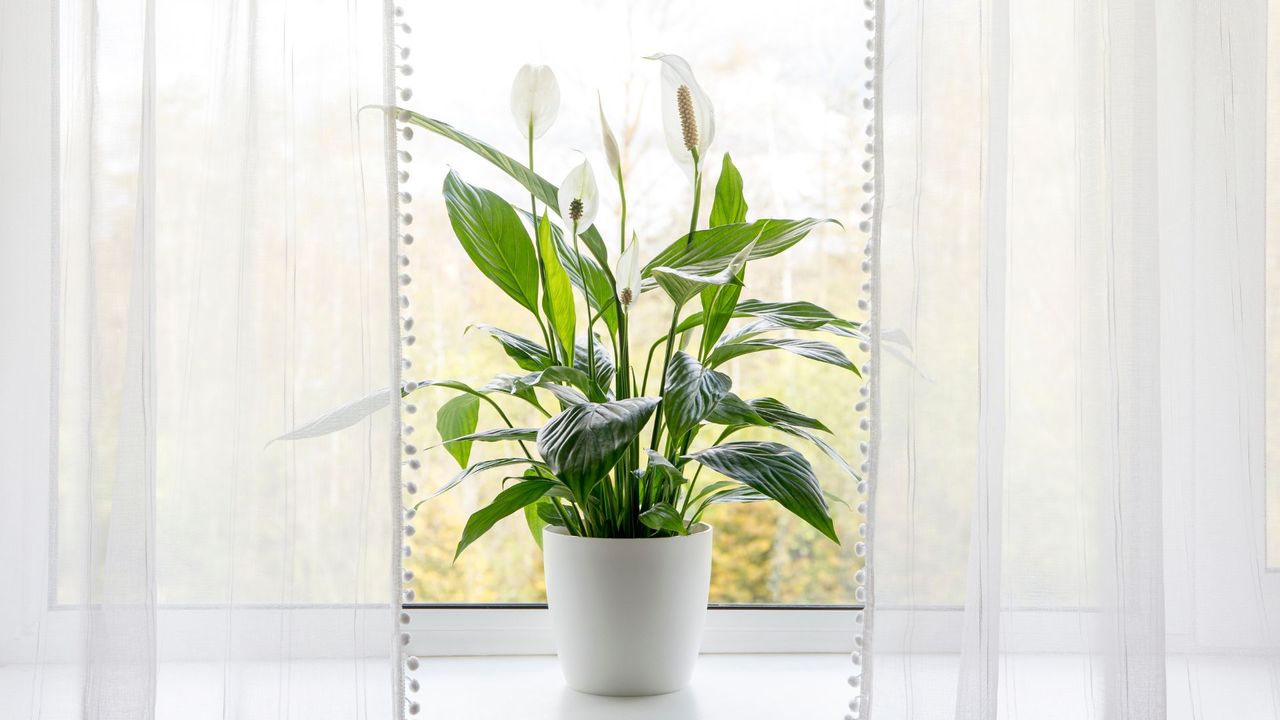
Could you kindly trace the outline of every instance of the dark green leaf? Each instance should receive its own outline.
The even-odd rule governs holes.
[[[491,504],[471,515],[466,524],[455,553],[454,562],[460,556],[461,552],[490,529],[500,520],[540,499],[555,485],[554,481],[539,479],[526,479],[511,485],[499,493]]]
[[[472,444],[470,440],[461,440],[462,437],[474,433],[478,422],[479,398],[470,394],[464,394],[451,399],[439,408],[436,415],[436,426],[443,442],[447,444],[446,449],[464,469],[468,464]]]
[[[727,426],[737,426],[748,425],[765,426],[771,424],[752,407],[735,394],[730,392],[723,396],[705,419],[712,423]]]
[[[797,427],[783,423],[778,423],[773,426],[778,430],[788,434],[808,440],[830,458],[850,476],[856,480],[860,480],[861,478],[839,452],[823,438],[803,428]]]
[[[518,464],[530,464],[545,467],[543,463],[527,458],[515,457],[479,461],[462,470],[442,486],[415,504],[415,508],[427,501],[439,496],[455,487],[468,478],[472,476],[495,468]]]
[[[660,267],[653,269],[653,279],[667,293],[677,308],[681,307],[690,299],[705,289],[731,284],[740,285],[743,281],[742,271],[754,247],[754,243],[750,243],[731,259],[725,268],[714,274],[703,275],[676,268]]]
[[[639,518],[644,525],[654,530],[667,532],[677,535],[687,535],[688,533],[679,511],[667,502],[659,502],[642,513]]]
[[[648,464],[644,472],[650,482],[661,483],[665,489],[670,491],[687,482],[681,472],[661,454],[651,449],[646,449]]]
[[[677,352],[672,356],[667,372],[663,402],[663,415],[672,438],[680,438],[705,418],[711,412],[730,389],[732,382],[728,375],[704,367],[693,357],[684,352]]]
[[[598,336],[594,336],[595,371],[594,382],[588,394],[593,401],[600,402],[609,399],[610,391],[613,385],[615,368],[607,348]],[[589,372],[590,367],[587,354],[588,350],[585,345],[578,345],[575,349],[574,367],[585,375]]]
[[[543,297],[543,306],[555,337],[558,341],[562,350],[561,357],[567,357],[575,342],[576,309],[570,280],[562,265],[552,237],[550,222],[545,212],[537,228],[538,245],[545,275],[545,287]]]
[[[499,428],[468,434],[453,438],[432,447],[442,446],[462,442],[489,442],[512,441],[531,441],[536,440],[537,428]]]
[[[530,238],[516,211],[503,199],[490,191],[467,184],[451,170],[445,179],[443,193],[451,224],[460,243],[477,268],[507,294],[532,312],[537,314],[539,280],[537,260]]]
[[[707,359],[707,366],[715,367],[735,357],[766,350],[781,349],[806,358],[840,367],[852,371],[860,377],[861,373],[849,358],[837,347],[829,343],[821,341],[786,338],[756,338],[724,343],[717,347]]]
[[[814,429],[829,433],[832,432],[821,421],[798,412],[773,397],[763,397],[748,401],[751,408],[771,424],[785,424],[798,427]]]
[[[551,223],[551,231],[557,255],[573,286],[577,287],[589,301],[590,307],[597,312],[608,327],[611,335],[616,335],[618,318],[614,286],[609,274],[591,257],[579,254],[570,243],[565,241],[562,229]],[[527,211],[520,211],[528,220],[532,217]]]
[[[448,124],[402,108],[397,108],[403,121],[425,128],[459,144],[492,163],[518,182],[554,212],[558,212],[558,190],[554,185],[534,173],[516,160],[481,141],[457,130]],[[593,225],[579,235],[602,266],[607,264],[607,252],[602,239]]]
[[[805,301],[777,302],[765,302],[753,299],[740,301],[735,309],[737,313],[770,321],[781,327],[804,330],[816,330],[827,324],[831,324],[853,329],[859,327],[856,323],[837,317],[829,311],[815,304]]]
[[[657,398],[646,397],[599,403],[585,403],[574,406],[554,417],[540,429],[537,443],[539,452],[553,472],[572,492],[578,503],[585,503],[592,490],[614,466],[628,445],[637,435],[651,416],[658,402]]]
[[[828,219],[808,218],[800,220],[763,219],[750,223],[737,223],[696,231],[691,242],[686,242],[686,236],[682,236],[662,251],[647,264],[642,274],[646,278],[651,276],[654,269],[660,267],[677,268],[685,272],[711,276],[726,268],[735,256],[754,241],[755,245],[747,259],[752,260],[777,255],[800,241],[817,225],[836,221]]]
[[[716,187],[714,200],[708,222],[711,227],[744,222],[748,208],[743,193],[743,178],[732,162],[729,153],[724,153],[721,171]]]
[[[505,352],[520,368],[531,371],[537,371],[542,370],[553,365],[550,355],[544,346],[526,338],[496,327],[484,324],[479,324],[472,326],[489,334],[502,345]]]
[[[809,462],[797,451],[778,442],[730,442],[691,454],[698,462],[728,477],[736,480],[771,498],[834,541],[839,542],[825,499]]]

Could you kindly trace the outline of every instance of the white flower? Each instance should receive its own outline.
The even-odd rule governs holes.
[[[560,215],[566,227],[571,228],[576,227],[579,235],[593,224],[598,208],[598,191],[594,173],[588,161],[584,158],[581,164],[570,170],[560,185],[558,197]]]
[[[676,55],[659,53],[645,58],[662,62],[661,83],[662,109],[665,135],[669,149],[678,163],[691,172],[693,165],[693,151],[697,152],[699,158],[706,158],[715,133],[714,109],[709,98],[697,82],[689,65],[684,59]]]
[[[557,118],[560,104],[560,91],[555,75],[548,66],[526,64],[518,71],[511,88],[511,110],[517,126],[525,138],[538,138],[545,134]]]
[[[625,311],[638,299],[641,292],[642,270],[638,245],[638,238],[633,231],[632,240],[619,259],[616,269],[615,279],[618,284],[618,297]]]
[[[622,173],[620,151],[617,141],[603,111],[602,102],[598,94],[598,102],[603,144],[607,161],[611,172],[616,180],[621,181]]]

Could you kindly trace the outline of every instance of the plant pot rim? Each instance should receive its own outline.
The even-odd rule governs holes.
[[[712,526],[704,522],[699,522],[694,524],[691,532],[687,535],[679,535],[662,538],[607,538],[585,537],[572,535],[562,526],[547,525],[543,529],[544,533],[556,535],[570,540],[609,543],[630,543],[639,542],[654,543],[686,540],[712,531]]]

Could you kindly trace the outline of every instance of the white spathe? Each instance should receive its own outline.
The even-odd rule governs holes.
[[[592,167],[584,157],[582,162],[569,171],[562,182],[558,194],[559,209],[562,220],[566,227],[572,230],[575,224],[571,217],[570,209],[574,199],[582,202],[581,216],[576,222],[576,230],[579,235],[592,225],[599,208],[598,188]]]
[[[536,139],[542,137],[554,123],[558,115],[560,104],[560,91],[558,82],[551,68],[545,65],[526,64],[519,69],[512,83],[510,101],[512,114],[516,124],[523,137]]]
[[[677,97],[678,89],[683,85],[690,89],[693,112],[698,132],[697,150],[700,158],[705,159],[715,134],[715,112],[710,99],[697,81],[688,62],[678,55],[659,53],[645,58],[662,62],[661,81],[661,93],[664,134],[668,147],[677,163],[691,173],[693,169],[694,161],[691,152],[685,147]]]
[[[561,528],[547,526],[543,536],[545,579],[555,641],[566,683],[578,691],[601,695],[638,696],[674,692],[688,685],[700,648],[707,607],[711,568],[712,528],[699,522],[690,535],[655,539],[614,539],[574,537]]]

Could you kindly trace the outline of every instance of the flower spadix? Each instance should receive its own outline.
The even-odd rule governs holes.
[[[525,64],[517,73],[511,88],[511,110],[517,126],[523,136],[527,138],[538,138],[545,134],[557,118],[560,104],[560,89],[554,73],[548,66]]]
[[[618,284],[618,298],[624,310],[629,310],[631,305],[639,298],[641,292],[642,272],[638,242],[638,238],[633,231],[633,238],[619,259],[616,270],[616,280]]]
[[[661,77],[661,89],[664,132],[669,149],[678,164],[692,172],[696,152],[697,158],[705,158],[714,138],[715,130],[714,108],[709,98],[698,83],[687,61],[678,55],[660,53],[645,58],[658,61],[662,64]]]
[[[560,186],[558,194],[559,211],[563,222],[568,229],[576,228],[578,234],[584,232],[594,221],[598,208],[598,190],[593,170],[585,157],[580,164],[569,171]]]

